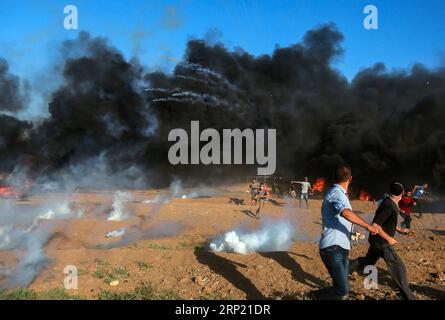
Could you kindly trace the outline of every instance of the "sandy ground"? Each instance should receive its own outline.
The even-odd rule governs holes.
[[[45,252],[51,261],[28,287],[37,291],[44,291],[54,288],[63,288],[65,265],[75,265],[78,270],[78,289],[69,292],[94,299],[102,289],[121,292],[133,290],[141,281],[150,282],[160,289],[172,290],[185,299],[307,299],[310,292],[330,283],[329,276],[319,257],[317,241],[321,230],[320,206],[322,200],[310,200],[310,209],[298,209],[298,200],[276,199],[266,205],[261,220],[251,217],[256,208],[250,205],[249,195],[242,185],[216,190],[212,196],[190,199],[176,198],[164,205],[142,202],[148,199],[153,199],[163,191],[149,190],[131,191],[134,199],[126,205],[125,210],[131,217],[127,221],[115,222],[106,220],[111,208],[114,191],[81,191],[74,196],[72,206],[84,210],[85,218],[56,222],[55,233],[45,247]],[[417,233],[416,239],[398,235],[397,250],[407,265],[410,286],[420,299],[445,299],[445,213],[423,214],[421,219],[414,218],[412,224]],[[289,216],[295,226],[295,239],[288,251],[255,253],[245,255],[230,253],[214,253],[207,250],[209,242],[225,232],[237,228],[258,229],[265,220],[274,220]],[[383,261],[379,261],[377,265],[379,272],[379,288],[375,290],[364,290],[362,275],[355,274],[351,276],[351,299],[399,299]],[[144,233],[135,235],[140,238],[129,242],[119,242],[120,238],[105,239],[106,233],[124,226],[143,226]],[[372,202],[352,201],[353,209],[362,214],[365,219],[370,220],[376,207]],[[32,206],[41,203],[47,198],[62,195],[38,195],[15,205],[20,206]],[[365,254],[368,246],[366,239],[354,244],[351,253],[352,258]],[[5,263],[12,263],[17,252],[0,251],[0,259]],[[112,278],[120,280],[118,286],[109,286],[111,278],[103,275],[112,273]]]

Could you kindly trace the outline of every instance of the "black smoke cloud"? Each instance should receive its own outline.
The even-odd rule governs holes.
[[[167,184],[173,176],[199,180],[214,180],[235,175],[256,173],[253,167],[170,166],[167,159],[168,148],[167,137],[170,130],[176,128],[189,128],[191,120],[199,120],[202,128],[277,128],[277,168],[279,174],[286,176],[330,176],[331,167],[340,162],[347,162],[353,167],[355,186],[375,192],[394,178],[410,184],[428,181],[439,189],[445,189],[445,71],[443,67],[432,70],[417,64],[408,70],[388,71],[382,62],[361,71],[350,82],[332,65],[343,53],[342,43],[343,37],[334,25],[325,25],[307,32],[302,41],[289,47],[275,49],[271,55],[254,56],[240,49],[231,52],[221,43],[211,43],[201,40],[189,40],[183,60],[175,68],[172,74],[148,72],[135,60],[127,61],[119,51],[109,45],[105,39],[92,37],[85,33],[80,33],[79,38],[64,44],[65,59],[63,65],[64,84],[54,93],[49,106],[50,118],[30,129],[26,124],[10,117],[2,121],[12,121],[11,129],[29,132],[26,144],[8,143],[14,156],[18,158],[17,148],[31,158],[38,171],[53,172],[74,164],[84,159],[103,155],[111,172],[134,165],[140,166],[151,181]],[[9,146],[1,156],[2,160],[11,159]],[[7,130],[1,133],[3,137],[13,136]]]
[[[14,75],[9,72],[9,65],[6,60],[0,57],[0,112],[17,112],[23,110],[26,106],[29,100],[29,92],[30,88],[28,82],[22,81],[18,77]]]
[[[102,38],[92,38],[88,33],[82,32],[77,39],[64,42],[61,49],[62,61],[63,83],[52,95],[48,108],[50,116],[30,129],[26,157],[14,162],[8,161],[2,162],[3,170],[9,170],[18,163],[27,167],[32,162],[33,171],[41,175],[54,177],[67,176],[67,171],[75,174],[79,167],[96,171],[95,164],[88,165],[88,159],[100,159],[100,167],[106,167],[108,172],[103,172],[104,176],[127,170],[131,163],[137,164],[143,162],[143,154],[154,126],[148,108],[148,104],[143,94],[147,85],[143,82],[143,69],[137,62],[125,60],[121,53],[111,46]],[[16,131],[20,129],[19,125],[15,124]],[[80,178],[88,173],[80,173]]]

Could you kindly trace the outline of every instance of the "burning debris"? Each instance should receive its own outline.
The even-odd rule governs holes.
[[[0,198],[6,199],[10,198],[14,199],[18,199],[22,198],[23,194],[23,193],[18,190],[17,190],[12,187],[4,186],[0,186]]]
[[[372,201],[372,197],[371,196],[367,191],[363,190],[361,190],[359,196],[358,195],[358,200],[363,201]]]
[[[314,191],[317,191],[321,193],[323,193],[326,187],[326,180],[323,178],[317,178],[312,187],[313,192]]]
[[[254,231],[247,231],[235,230],[227,232],[218,239],[210,243],[210,250],[217,252],[232,252],[242,254],[246,254],[254,252],[281,251],[286,251],[290,246],[292,241],[293,229],[291,224],[286,220],[276,222],[268,221],[258,230]]]
[[[21,199],[25,198],[26,192],[30,189],[32,184],[31,181],[21,174],[19,174],[20,178],[15,176],[16,173],[15,170],[9,175],[4,175],[0,174],[0,199]]]

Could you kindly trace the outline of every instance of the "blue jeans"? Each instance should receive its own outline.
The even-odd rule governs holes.
[[[333,284],[331,298],[334,299],[341,299],[347,296],[349,289],[348,275],[349,273],[349,251],[337,245],[334,245],[320,250],[320,254],[321,258],[327,269],[333,281]]]

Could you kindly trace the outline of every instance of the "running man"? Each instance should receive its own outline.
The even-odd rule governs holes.
[[[418,218],[421,218],[422,214],[422,202],[419,200],[422,198],[427,194],[428,194],[428,185],[429,184],[425,183],[422,185],[416,185],[412,191],[413,197],[417,205],[417,210],[419,213]]]
[[[256,206],[257,204],[257,191],[259,187],[259,185],[256,180],[257,179],[253,178],[249,186],[249,191],[251,195],[251,205],[255,204]]]
[[[382,201],[375,214],[373,225],[377,225],[378,235],[370,235],[369,240],[370,246],[366,256],[353,261],[351,265],[350,273],[356,270],[363,271],[366,266],[373,265],[381,258],[386,262],[390,275],[406,300],[415,300],[416,298],[408,286],[407,273],[405,265],[403,261],[394,248],[398,242],[394,237],[396,231],[402,234],[409,234],[409,229],[402,229],[397,226],[397,221],[399,213],[399,208],[398,204],[402,197],[404,189],[401,183],[393,182],[390,186],[390,194]]]
[[[308,177],[306,177],[305,176],[304,181],[291,181],[291,184],[295,183],[296,184],[300,184],[301,186],[301,193],[299,203],[299,207],[302,208],[302,200],[304,199],[306,203],[306,208],[309,209],[308,203],[309,193],[312,189],[311,185],[308,180]]]

